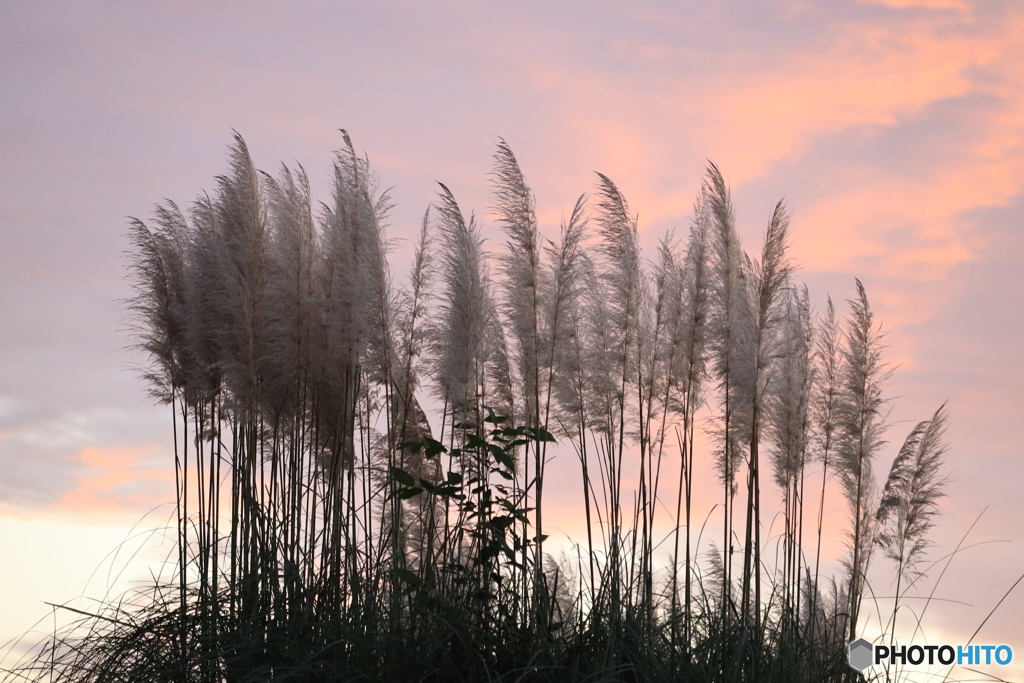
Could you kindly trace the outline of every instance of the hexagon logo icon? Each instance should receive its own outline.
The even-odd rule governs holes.
[[[848,644],[848,660],[851,667],[861,672],[873,664],[873,646],[869,641],[863,638],[860,638]]]

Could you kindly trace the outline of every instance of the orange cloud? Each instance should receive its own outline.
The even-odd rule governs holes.
[[[896,9],[914,8],[918,8],[942,10],[955,10],[963,12],[970,12],[972,9],[971,5],[965,0],[857,0],[863,4],[869,4],[883,6]]]
[[[58,507],[78,513],[95,514],[105,514],[142,511],[150,509],[156,499],[155,490],[171,489],[168,484],[173,484],[174,476],[170,469],[155,469],[143,463],[160,450],[154,445],[144,445],[139,447],[117,448],[105,448],[85,447],[79,451],[79,460],[89,469],[88,474],[77,479],[75,487],[61,497]]]
[[[1012,52],[1020,34],[1020,22],[1009,17],[996,34],[967,30],[970,21],[902,14],[887,23],[852,22],[824,27],[828,41],[760,57],[753,53],[722,60],[662,43],[618,41],[608,48],[642,63],[643,69],[606,70],[560,61],[557,66],[540,54],[533,63],[521,54],[509,58],[516,82],[549,92],[555,83],[561,103],[555,110],[572,139],[559,141],[572,155],[617,180],[641,218],[641,230],[687,215],[707,156],[718,163],[736,189],[774,173],[781,162],[797,163],[826,136],[840,134],[854,140],[872,127],[883,130],[906,124],[929,105],[981,92],[1014,93],[1016,88],[999,85],[1000,78],[977,79],[979,67],[1011,79],[1018,61]],[[865,167],[860,182],[847,186],[796,216],[843,227],[844,257],[869,255],[886,249],[871,226],[881,213],[895,223],[913,223],[928,243],[907,257],[911,262],[955,264],[969,258],[972,244],[954,237],[965,233],[953,216],[972,207],[998,204],[1017,193],[1024,183],[1024,164],[1006,154],[1019,143],[1021,104],[1014,98],[1006,111],[985,114],[976,129],[991,131],[968,144],[936,135],[935,144],[951,145],[962,158],[950,160],[922,177],[901,176],[897,188],[884,167]],[[554,187],[567,204],[582,188],[553,168],[525,168],[533,184]],[[546,221],[554,225],[565,208],[540,206]],[[827,263],[813,262],[815,267],[834,267],[840,254],[833,254]],[[962,3],[919,3],[952,8]],[[936,238],[956,243],[931,244]]]

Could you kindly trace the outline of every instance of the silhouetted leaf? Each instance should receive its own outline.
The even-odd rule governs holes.
[[[389,468],[392,478],[404,486],[415,486],[416,482],[414,477],[403,469],[392,466]]]

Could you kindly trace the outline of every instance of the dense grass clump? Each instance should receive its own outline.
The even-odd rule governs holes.
[[[787,255],[789,218],[781,202],[773,212],[760,256],[752,258],[740,247],[728,186],[713,164],[697,196],[687,240],[665,236],[653,261],[643,259],[636,217],[613,181],[599,173],[596,195],[577,200],[555,243],[541,237],[532,194],[509,146],[501,141],[494,159],[495,215],[507,242],[495,258],[485,253],[480,229],[444,185],[425,215],[407,284],[393,285],[384,230],[389,200],[347,137],[334,163],[334,197],[315,214],[305,173],[283,168],[275,178],[255,170],[242,138],[235,138],[229,171],[185,211],[169,202],[158,207],[153,221],[131,221],[132,307],[154,397],[171,408],[177,493],[175,577],[56,636],[18,676],[35,681],[825,681],[851,678],[845,643],[857,636],[866,571],[876,546],[895,562],[904,586],[919,564],[942,486],[944,410],[912,430],[879,497],[871,467],[884,444],[887,368],[881,357],[881,335],[860,282],[845,323],[831,305],[817,317]],[[556,456],[578,458],[586,534],[558,561],[547,551],[545,467]],[[835,476],[851,511],[846,573],[826,582],[819,574],[827,481]],[[699,547],[700,520],[693,519],[694,471],[713,468],[722,487],[710,551]],[[760,492],[779,486],[783,529],[769,565]],[[805,500],[811,500],[818,524],[805,528]],[[820,464],[821,476],[807,481],[811,462]],[[699,453],[702,429],[712,445]]]

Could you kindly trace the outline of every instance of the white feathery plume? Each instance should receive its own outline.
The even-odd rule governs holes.
[[[677,301],[680,308],[672,335],[671,344],[676,348],[669,371],[671,382],[680,387],[682,392],[671,406],[676,414],[695,413],[700,401],[701,382],[705,371],[710,278],[709,241],[712,219],[706,190],[702,190],[695,201],[694,216],[686,249],[686,255],[681,267],[681,291]]]
[[[313,219],[308,178],[301,166],[295,174],[283,165],[278,180],[267,178],[266,184],[270,237],[268,252],[266,299],[267,336],[263,366],[266,389],[264,398],[275,416],[300,419],[305,416],[295,414],[301,399],[302,387],[314,369],[315,356],[323,351],[320,333],[323,327],[321,316],[323,296],[318,285],[323,284],[318,270],[321,263],[318,235]]]
[[[566,299],[559,324],[561,331],[555,350],[555,365],[554,390],[558,401],[559,415],[558,420],[566,436],[578,437],[577,428],[582,423],[594,428],[600,425],[590,425],[591,416],[599,407],[593,392],[595,376],[608,368],[589,362],[595,358],[595,327],[592,323],[593,293],[599,287],[592,263],[585,253],[581,253],[581,262],[578,275],[579,287],[571,297]]]
[[[615,407],[625,400],[621,385],[623,372],[618,370],[615,362],[621,355],[609,305],[611,295],[596,263],[591,260],[584,276],[584,288],[581,298],[581,324],[576,339],[582,343],[582,367],[584,381],[584,408],[590,416],[590,425],[596,432],[605,436],[612,443],[618,430],[618,416]]]
[[[541,360],[542,367],[551,374],[554,388],[566,422],[578,425],[583,416],[583,384],[579,380],[582,376],[583,334],[580,304],[589,263],[583,245],[586,232],[585,196],[579,196],[567,223],[563,220],[559,244],[548,243],[546,250],[552,293],[546,300],[543,348],[547,349]]]
[[[499,223],[506,235],[506,252],[499,257],[500,269],[504,293],[502,309],[509,323],[516,350],[516,363],[526,410],[526,423],[539,427],[541,418],[541,396],[539,360],[544,306],[542,298],[547,290],[542,281],[540,237],[535,212],[535,202],[532,192],[526,183],[513,152],[503,139],[499,139],[492,176],[496,202],[495,210]]]
[[[755,352],[754,383],[747,389],[753,392],[750,400],[755,411],[759,412],[771,376],[770,367],[776,355],[779,342],[778,333],[784,317],[794,311],[787,307],[785,294],[793,267],[787,256],[789,218],[781,201],[775,207],[767,229],[761,259],[752,264],[750,280],[751,307],[755,315],[753,348]]]
[[[872,480],[871,467],[875,456],[884,443],[882,437],[886,426],[883,411],[886,401],[882,394],[882,387],[892,373],[881,358],[883,333],[875,323],[863,285],[857,280],[858,297],[850,302],[851,314],[844,337],[842,372],[836,406],[837,468],[844,491],[852,507],[862,507],[867,500],[861,490],[865,483]]]
[[[887,557],[897,562],[900,578],[905,580],[917,575],[916,567],[930,544],[926,537],[927,533],[934,525],[934,518],[937,513],[937,501],[944,496],[945,478],[941,473],[942,460],[949,447],[945,439],[947,414],[943,404],[929,420],[919,423],[907,438],[892,465],[876,514],[877,532],[874,539],[883,549]]]
[[[345,144],[335,155],[333,200],[322,216],[323,264],[321,269],[325,302],[323,313],[327,352],[322,355],[317,375],[320,419],[324,422],[319,431],[330,440],[332,451],[342,454],[342,464],[351,463],[355,453],[356,403],[363,398],[369,400],[381,389],[390,390],[394,354],[390,326],[390,282],[386,260],[387,247],[382,224],[389,205],[386,193],[379,192],[367,160],[357,156],[347,134],[341,130]],[[332,464],[332,470],[336,475],[339,469]]]
[[[396,360],[394,371],[392,402],[393,430],[392,441],[398,444],[421,441],[433,435],[425,413],[415,395],[418,384],[418,361],[426,341],[424,317],[426,315],[433,259],[428,208],[423,217],[418,241],[414,251],[413,264],[408,284],[399,291],[394,309],[396,320],[395,326]],[[403,468],[410,472],[417,472],[433,481],[432,473],[423,470],[424,460],[419,452],[402,451]]]
[[[671,231],[658,242],[658,258],[651,276],[653,286],[655,317],[663,319],[662,326],[668,331],[654,352],[654,361],[657,365],[658,382],[669,385],[675,356],[679,348],[677,343],[685,311],[685,255],[680,253],[680,244]]]
[[[815,457],[821,460],[827,469],[829,457],[834,450],[836,408],[839,394],[843,360],[842,347],[842,333],[831,297],[828,297],[824,316],[819,324],[814,343],[814,357],[816,366],[813,403],[812,409],[815,425]]]
[[[334,203],[327,217],[325,229],[332,286],[331,293],[332,318],[329,322],[333,343],[341,345],[342,356],[360,364],[361,370],[370,380],[385,385],[392,366],[393,350],[390,326],[390,279],[386,258],[388,245],[384,235],[383,224],[390,206],[388,194],[378,190],[376,177],[371,171],[367,160],[356,155],[351,140],[345,131],[341,131],[346,145],[336,153],[335,164]]]
[[[429,228],[429,207],[423,217],[418,241],[414,251],[413,264],[408,285],[398,293],[398,303],[396,307],[396,343],[399,355],[395,371],[396,381],[403,396],[411,396],[418,385],[417,378],[417,360],[420,356],[425,338],[423,325],[430,288],[433,265],[432,240]]]
[[[219,319],[214,335],[219,345],[219,362],[227,389],[237,409],[248,412],[256,409],[261,373],[260,363],[266,336],[263,297],[266,280],[266,255],[267,239],[266,220],[259,173],[255,169],[244,140],[236,132],[234,145],[231,149],[231,169],[229,173],[218,177],[218,191],[212,205],[215,221],[212,238],[213,256],[221,273],[217,281],[218,287],[209,293],[216,298],[214,309]]]
[[[716,458],[719,479],[729,491],[735,491],[737,470],[742,460],[742,447],[749,437],[753,393],[747,389],[753,385],[755,367],[754,336],[754,315],[751,309],[744,255],[737,235],[730,193],[717,166],[708,164],[707,196],[713,221],[711,245],[712,259],[710,334],[710,351],[714,360],[713,371],[719,382],[722,398],[721,406],[723,422],[718,434],[720,446]]]
[[[634,377],[642,282],[640,253],[636,221],[630,214],[625,198],[610,179],[598,172],[598,190],[593,217],[601,240],[597,246],[595,278],[587,287],[586,296],[589,333],[585,362],[592,405],[593,427],[608,438],[608,451],[605,455],[616,461],[620,460],[625,432],[625,421],[628,399],[626,392],[627,385]]]
[[[444,185],[439,183],[441,190],[436,205],[435,219],[440,238],[443,288],[440,304],[441,319],[433,335],[435,381],[442,397],[457,409],[470,408],[477,398],[482,378],[488,323],[488,300],[481,238],[473,216],[467,223],[450,190]]]
[[[185,368],[185,398],[190,403],[205,401],[221,390],[222,368],[221,357],[222,339],[222,309],[225,305],[223,281],[226,275],[221,266],[222,241],[217,236],[217,218],[212,201],[208,196],[199,196],[190,209],[191,226],[185,246],[186,253],[184,274],[185,339],[189,361]]]
[[[602,258],[601,277],[605,284],[608,294],[607,307],[614,336],[613,355],[611,359],[623,378],[632,375],[632,367],[636,360],[634,351],[636,346],[643,288],[640,251],[636,217],[630,217],[628,203],[615,184],[605,175],[598,173],[598,190],[594,218],[601,241],[598,250]]]
[[[767,414],[773,448],[772,459],[775,481],[785,492],[793,485],[803,468],[808,448],[811,390],[814,378],[812,359],[813,343],[813,329],[810,322],[809,290],[805,287],[799,291],[791,289],[786,298],[786,313],[782,320],[775,371],[772,375],[767,402]]]
[[[672,233],[668,233],[658,243],[658,257],[645,281],[646,303],[642,308],[638,353],[644,398],[643,415],[646,426],[641,426],[652,453],[661,453],[667,426],[668,404],[673,398],[674,385],[671,371],[679,348],[676,343],[681,317],[685,314],[683,301],[685,274],[683,260],[679,253],[680,246]],[[660,427],[655,429],[651,426],[660,421]],[[653,490],[654,470],[651,473]]]
[[[517,413],[515,384],[508,342],[494,299],[489,287],[486,289],[486,333],[484,345],[485,361],[484,365],[485,375],[485,395],[481,395],[488,407],[500,416],[512,416]]]
[[[152,229],[137,218],[130,219],[129,238],[134,249],[131,267],[136,295],[129,304],[136,321],[133,326],[139,339],[139,348],[147,352],[155,366],[144,373],[144,377],[151,387],[151,393],[159,402],[168,403],[185,382],[189,363],[186,334],[185,287],[186,254],[189,227],[185,218],[173,201],[157,208],[156,229]]]

